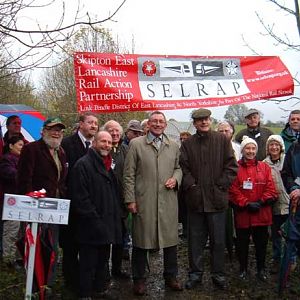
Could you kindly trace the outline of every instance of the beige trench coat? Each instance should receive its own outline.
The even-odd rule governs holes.
[[[178,212],[177,191],[181,182],[182,174],[179,164],[179,148],[177,144],[169,139],[164,134],[162,143],[159,150],[156,149],[152,141],[148,140],[147,136],[143,136],[132,140],[129,146],[129,150],[125,160],[124,173],[124,191],[125,203],[137,202],[138,214],[133,214],[132,227],[133,246],[145,249],[164,248],[174,246],[178,243]],[[166,189],[165,182],[173,176],[177,181],[178,185],[176,189]]]

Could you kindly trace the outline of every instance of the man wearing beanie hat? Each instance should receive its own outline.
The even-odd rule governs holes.
[[[188,290],[196,287],[196,285],[201,284],[204,270],[204,248],[209,237],[212,257],[211,261],[212,267],[212,273],[211,275],[213,283],[218,289],[225,289],[227,285],[225,276],[224,261],[225,239],[225,225],[226,211],[228,207],[228,188],[236,176],[237,166],[230,140],[224,134],[211,130],[211,110],[201,108],[192,112],[193,123],[197,132],[184,142],[181,147],[180,163],[183,173],[183,189],[186,194],[186,200],[188,211],[188,236],[189,258],[189,270],[188,279],[185,286]]]
[[[266,142],[268,137],[273,134],[273,132],[267,128],[261,126],[260,121],[260,114],[258,110],[253,108],[248,110],[244,117],[246,122],[247,128],[241,130],[236,134],[235,139],[238,143],[241,143],[242,141],[243,136],[245,135],[253,139],[257,142],[257,153],[256,158],[259,160],[263,160],[266,156]]]

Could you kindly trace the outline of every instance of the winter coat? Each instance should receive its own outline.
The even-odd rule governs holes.
[[[60,198],[66,198],[66,186],[65,184],[67,172],[67,166],[65,154],[61,146],[58,151],[58,155],[61,165],[60,175],[58,180],[58,171],[57,166],[50,152],[48,147],[42,139],[28,144],[23,147],[21,153],[19,161],[17,178],[18,184],[18,190],[20,194],[25,194],[29,192],[38,190],[45,189],[48,197],[57,198],[58,193]]]
[[[239,164],[238,173],[229,190],[229,198],[234,207],[235,223],[236,228],[248,228],[254,226],[266,226],[272,224],[272,208],[270,204],[277,200],[277,194],[271,173],[271,168],[264,162],[254,160],[242,160],[237,163]],[[262,200],[262,206],[258,212],[249,212],[247,208],[247,203],[257,201]],[[244,189],[242,184],[250,179],[252,183],[252,189]]]
[[[278,196],[278,200],[274,203],[272,210],[274,215],[284,215],[289,213],[289,204],[290,200],[289,196],[286,191],[281,177],[281,172],[283,165],[285,155],[283,154],[278,161],[274,162],[272,162],[270,156],[267,156],[264,161],[265,162],[271,167],[271,170],[272,176]]]
[[[247,136],[253,139],[257,142],[258,148],[257,154],[256,156],[257,160],[262,161],[266,156],[266,143],[269,136],[273,134],[273,132],[267,128],[259,126],[257,128],[253,129],[252,129],[248,127],[244,129],[241,130],[236,134],[235,139],[238,143],[242,143],[243,136]]]
[[[117,244],[122,244],[121,219],[121,210],[117,182],[112,170],[107,171],[105,167],[101,156],[91,147],[87,154],[77,161],[71,172],[71,194],[74,208],[78,219],[77,234],[78,242],[82,244],[98,245]]]
[[[286,154],[289,148],[297,139],[289,125],[288,125],[282,130],[281,134],[280,134],[284,142],[285,148],[285,152]]]
[[[166,180],[173,177],[177,180],[178,188],[181,182],[182,174],[179,164],[179,148],[176,143],[168,139],[167,135],[163,135],[163,140],[158,151],[148,135],[131,140],[125,161],[124,170],[124,191],[125,203],[137,202],[138,214],[133,214],[132,232],[133,246],[145,249],[164,248],[176,245],[178,242],[178,212],[177,189],[166,189],[165,184]]]
[[[300,147],[299,140],[291,145],[287,153],[286,154],[283,167],[281,174],[283,181],[285,187],[288,194],[290,194],[293,190],[298,189],[300,189]]]
[[[226,136],[218,132],[210,131],[207,133],[197,133],[193,135],[183,143],[180,149],[181,153],[180,158],[180,163],[183,173],[183,190],[186,191],[186,201],[188,209],[200,212],[218,212],[225,211],[228,207],[228,189],[236,175],[237,171],[237,164],[232,147],[231,142]]]
[[[16,194],[17,192],[17,168],[19,157],[20,156],[9,152],[8,152],[1,157],[0,162],[0,212],[2,212],[2,208],[3,204],[4,196],[5,193]]]

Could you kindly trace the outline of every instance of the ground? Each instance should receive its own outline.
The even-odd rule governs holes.
[[[269,277],[269,283],[264,283],[258,282],[255,277],[255,264],[253,250],[253,246],[251,246],[250,253],[250,275],[248,280],[241,282],[238,278],[238,264],[235,258],[231,264],[227,256],[226,261],[226,271],[229,283],[229,288],[225,291],[220,291],[215,289],[211,282],[209,271],[209,252],[207,248],[207,265],[203,280],[203,284],[194,290],[185,290],[182,292],[173,292],[165,289],[162,277],[162,251],[150,254],[150,272],[147,281],[147,294],[142,297],[135,297],[132,293],[132,286],[130,281],[112,281],[112,289],[115,293],[120,295],[120,300],[138,299],[142,300],[159,299],[169,300],[178,299],[190,300],[197,299],[214,299],[218,300],[241,299],[270,299],[274,300],[279,299],[300,299],[300,273],[298,267],[291,275],[289,287],[285,289],[283,295],[279,297],[277,291],[277,280],[276,275]],[[0,300],[18,300],[24,299],[25,287],[25,272],[9,269],[4,263],[0,263]],[[184,282],[188,270],[187,253],[187,246],[186,241],[180,240],[178,251],[179,273],[179,279]],[[53,297],[54,300],[71,300],[76,298],[69,295],[63,290],[61,274],[59,274]],[[124,267],[130,271],[130,263],[124,260]],[[267,256],[268,268],[271,261],[270,255]]]

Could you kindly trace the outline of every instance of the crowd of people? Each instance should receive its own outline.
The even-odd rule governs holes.
[[[205,263],[204,249],[209,243],[212,282],[216,289],[225,290],[228,286],[225,269],[225,249],[227,248],[231,260],[233,247],[238,257],[240,280],[247,280],[249,275],[248,268],[249,245],[252,239],[255,247],[256,271],[257,280],[264,282],[268,280],[266,264],[267,245],[270,233],[272,240],[272,273],[278,273],[282,254],[282,236],[280,232],[284,224],[291,221],[289,217],[293,213],[293,226],[289,237],[293,243],[292,252],[289,258],[291,266],[296,267],[300,237],[300,211],[297,207],[300,197],[300,110],[292,111],[285,127],[279,136],[261,125],[259,110],[249,109],[245,116],[246,128],[235,134],[235,125],[228,121],[221,121],[214,129],[210,110],[202,108],[192,112],[192,120],[197,133],[181,132],[180,145],[165,134],[167,123],[165,115],[159,111],[152,112],[146,121],[131,120],[124,131],[118,120],[111,120],[100,126],[96,115],[89,112],[80,115],[75,130],[71,135],[64,137],[65,124],[57,117],[49,118],[44,122],[40,140],[28,143],[21,133],[21,119],[14,115],[7,118],[3,152],[0,162],[0,198],[3,203],[4,193],[25,195],[45,188],[47,197],[70,199],[69,225],[39,224],[38,238],[46,239],[51,245],[54,255],[44,257],[46,293],[53,286],[57,271],[58,248],[62,248],[62,269],[65,288],[74,293],[74,299],[90,300],[94,297],[108,299],[118,299],[118,295],[111,293],[110,286],[112,276],[117,280],[133,280],[133,294],[143,296],[147,291],[147,270],[149,252],[163,249],[163,276],[166,288],[180,293],[184,288],[193,289],[202,283]],[[0,251],[2,259],[13,268],[20,268],[25,253],[15,244],[24,237],[25,225],[16,221],[0,221]],[[178,242],[178,221],[182,223],[182,236],[187,239],[189,270],[184,285],[178,278],[177,246]],[[123,259],[131,259],[131,275],[122,268]],[[45,292],[40,286],[40,294]]]

